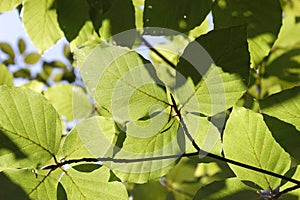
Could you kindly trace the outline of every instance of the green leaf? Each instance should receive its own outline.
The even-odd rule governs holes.
[[[61,182],[67,194],[68,199],[85,199],[87,200],[94,199],[121,200],[127,200],[128,198],[127,192],[125,187],[122,183],[118,182],[108,182],[110,173],[109,174],[109,169],[103,166],[99,169],[93,171],[89,173],[82,173],[75,170],[71,168],[67,170],[64,176],[62,177]]]
[[[91,21],[87,21],[81,29],[76,38],[70,42],[70,46],[72,53],[74,50],[74,52],[78,50],[78,48],[87,47],[87,48],[93,46],[93,45],[101,43],[99,37],[94,29],[93,25]]]
[[[20,4],[21,4],[23,0],[11,0],[9,1],[2,1],[0,5],[0,13],[2,12],[6,12],[11,10],[15,8]]]
[[[109,39],[113,39],[116,44],[131,47],[136,39],[137,34],[135,30],[135,10],[133,5],[132,0],[114,0],[110,7],[108,11],[100,15],[100,17],[92,18],[95,26],[95,20],[102,19],[102,23],[100,31],[101,38],[105,40]]]
[[[63,1],[57,1],[57,7],[58,21],[62,30],[63,30],[68,41],[71,41],[77,37],[82,27],[84,26],[85,22],[89,20],[89,6],[87,2],[86,1],[76,0],[65,0]]]
[[[61,121],[57,113],[50,103],[40,94],[33,91],[27,88],[16,88],[4,86],[0,86],[0,109],[2,114],[0,116],[0,135],[1,139],[0,160],[0,166],[13,168],[26,167],[39,167],[55,155],[58,150],[62,132]]]
[[[28,34],[32,41],[40,52],[44,52],[47,49],[54,45],[63,35],[63,34],[59,27],[57,20],[57,16],[54,3],[54,0],[43,1],[37,0],[24,0],[24,4],[22,17],[23,23]]]
[[[40,60],[41,56],[39,53],[30,53],[26,55],[24,59],[24,62],[30,65],[32,65],[36,63]]]
[[[222,200],[243,199],[259,199],[259,196],[256,191],[242,183],[239,179],[235,178],[231,178],[223,181],[220,181],[212,183],[200,189],[194,197],[193,199],[196,200],[201,199],[205,196],[205,200]]]
[[[187,46],[176,67],[177,73],[176,77],[177,97],[182,105],[187,104],[192,104],[188,107],[194,107],[194,111],[203,113],[210,116],[223,111],[233,106],[246,90],[245,84],[243,82],[247,83],[249,72],[249,56],[247,46],[245,28],[242,26],[225,29],[212,31],[205,35],[199,37],[196,41],[192,42]],[[189,100],[187,100],[192,97],[197,99],[194,104]],[[215,62],[219,67],[214,66],[214,62]],[[195,104],[199,108],[195,110]],[[221,38],[226,36],[227,40]],[[188,83],[190,78],[192,82]]]
[[[31,71],[29,69],[25,68],[19,70],[15,72],[14,72],[13,76],[16,78],[21,77],[21,78],[25,78],[29,79],[31,76]]]
[[[263,115],[265,121],[267,125],[272,133],[273,136],[288,153],[294,158],[298,161],[300,161],[300,154],[299,156],[300,148],[299,144],[300,142],[300,131],[297,130],[294,126],[290,124],[273,117],[267,115]]]
[[[9,55],[11,59],[14,59],[15,58],[15,54],[13,49],[10,44],[9,44],[5,42],[1,42],[0,45],[0,50],[1,50],[5,53]]]
[[[132,195],[134,199],[153,200],[153,199],[158,200],[166,200],[169,193],[170,193],[166,187],[162,185],[159,181],[151,181],[144,184],[138,184],[134,185],[134,188],[130,192]]]
[[[291,124],[296,127],[297,130],[300,130],[300,120],[299,122],[300,114],[300,86],[287,90],[283,91],[279,93],[272,95],[261,101],[260,100],[260,105],[262,113],[275,117],[283,121]]]
[[[98,109],[102,115],[110,116],[113,114],[115,120],[120,123],[130,120],[135,120],[147,116],[152,106],[161,106],[160,110],[167,106],[168,104],[167,98],[162,86],[157,84],[162,84],[156,75],[153,67],[150,63],[144,64],[145,61],[135,52],[123,47],[106,46],[96,46],[89,54],[80,69],[82,77],[87,87],[89,94],[94,97],[98,107]]]
[[[242,1],[238,0],[216,0],[213,9],[213,13],[214,25],[216,29],[239,25],[243,25],[247,24],[247,28],[249,47],[251,58],[251,63],[256,67],[263,59],[269,52],[272,45],[276,39],[279,32],[281,26],[282,14],[281,6],[278,0],[269,0],[263,1],[257,0],[246,0]],[[221,38],[226,40],[224,36]]]
[[[241,107],[234,107],[234,108],[227,122],[223,138],[224,143],[223,144],[225,156],[230,159],[246,164],[267,170],[279,174],[284,174],[289,170],[291,161],[290,162],[290,157],[274,139],[263,120],[262,115]],[[264,189],[274,189],[280,184],[281,180],[274,177],[253,171],[247,170],[243,168],[229,164],[230,168],[232,169],[239,179],[252,181]]]
[[[179,127],[179,123],[176,119],[172,119],[169,123],[166,123],[164,127],[159,131],[153,131],[148,135],[143,134],[143,132],[133,132],[129,129],[125,140],[122,147],[119,151],[113,158],[120,159],[130,159],[134,160],[137,159],[150,158],[149,160],[126,163],[110,162],[104,162],[104,165],[109,166],[119,178],[123,181],[138,183],[144,183],[150,180],[156,179],[166,174],[169,170],[175,166],[176,162],[184,152],[185,148],[185,137],[183,132]],[[167,159],[150,159],[162,156],[167,156],[170,155],[178,155],[178,157]]]
[[[111,157],[115,142],[114,139],[117,134],[114,126],[114,122],[110,119],[105,118],[100,116],[96,116],[91,118],[80,121],[71,131],[68,135],[65,141],[62,149],[63,153],[63,157],[70,159],[76,159],[84,157]]]
[[[85,93],[82,88],[73,86],[69,84],[59,84],[53,86],[49,88],[44,92],[45,96],[52,104],[55,107],[59,114],[64,116],[69,121],[74,119],[75,118],[83,118],[89,116],[92,112],[93,110],[92,105],[90,101],[88,96]]]
[[[7,67],[5,65],[1,64],[0,65],[0,85],[4,85],[13,86],[13,75],[9,72]]]
[[[292,199],[299,200],[300,198],[300,192],[299,187],[298,189],[288,192],[288,193],[281,196],[280,200],[282,199],[283,200],[288,200]],[[296,170],[293,176],[292,177],[293,179],[300,180],[300,166],[299,164],[296,168]],[[296,184],[289,182],[282,186],[282,188],[280,190],[282,191],[288,188],[296,186],[294,185]]]
[[[1,185],[2,188],[0,193],[2,198],[9,199],[40,199],[51,200],[56,199],[56,190],[58,182],[54,175],[62,172],[59,171],[53,172],[49,175],[35,174],[35,172],[29,169],[20,169],[18,170],[6,170],[2,176],[0,176],[1,183],[3,183],[3,178],[7,183],[9,180],[10,184],[5,184]]]
[[[24,53],[26,49],[26,43],[25,42],[21,37],[18,41],[18,47],[20,54],[23,54]]]
[[[211,9],[212,5],[212,0],[204,0],[200,1],[196,0],[165,0],[163,4],[160,0],[145,0],[144,16],[144,27],[152,27],[165,28],[181,32],[187,32],[197,26],[201,24],[201,23],[205,18]],[[150,34],[159,35],[164,34],[161,32],[155,32],[150,30],[150,32],[145,29],[145,32]]]
[[[35,91],[36,92],[41,93],[43,90],[45,86],[44,83],[41,82],[36,80],[31,80],[33,81],[29,81],[29,82],[22,85],[22,87],[30,88],[31,89]]]

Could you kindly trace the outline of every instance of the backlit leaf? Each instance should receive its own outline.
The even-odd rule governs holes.
[[[0,116],[0,135],[1,139],[0,141],[1,145],[0,154],[0,166],[15,168],[20,167],[42,167],[41,165],[55,155],[58,150],[62,132],[61,121],[56,111],[52,106],[42,95],[27,88],[16,88],[4,86],[0,86],[0,109],[2,114]]]
[[[49,1],[41,0],[25,0],[24,3],[22,19],[26,30],[30,38],[40,52],[44,52],[47,49],[54,45],[63,35],[63,34],[59,27],[57,20],[57,16],[55,7],[54,0],[47,0]]]
[[[272,95],[261,101],[260,100],[260,105],[263,113],[277,118],[283,121],[291,124],[296,127],[297,130],[300,130],[300,86],[287,90],[283,91],[279,93]]]
[[[224,144],[224,149],[225,157],[235,160],[239,162],[284,175],[290,167],[290,157],[274,139],[265,123],[264,123],[262,115],[250,110],[244,108],[234,107],[234,108],[227,122],[223,138]],[[281,181],[280,179],[250,170],[246,170],[240,167],[228,164],[235,173],[239,179],[251,181],[258,185],[265,190],[270,189],[274,189],[279,186]]]
[[[13,75],[9,72],[7,67],[5,65],[1,64],[0,65],[0,85],[5,85],[12,86],[13,84]]]
[[[127,192],[125,187],[122,183],[118,182],[108,182],[109,178],[109,169],[103,166],[101,168],[88,173],[81,173],[71,168],[67,170],[64,176],[62,177],[61,182],[66,192],[68,199],[81,199],[86,200],[95,199],[118,200],[127,200],[128,198]]]

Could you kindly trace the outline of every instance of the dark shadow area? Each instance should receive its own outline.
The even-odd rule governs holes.
[[[27,157],[28,156],[24,154],[19,148],[11,139],[6,136],[4,132],[0,130],[0,150],[3,149],[5,149],[10,151],[15,154],[14,155],[16,159],[23,159]]]
[[[296,84],[299,84],[300,78],[300,60],[298,57],[298,63],[295,57],[300,55],[300,49],[298,48],[299,49],[294,49],[285,53],[278,57],[265,67],[265,75],[268,76],[273,76],[277,77],[281,80]]]
[[[293,157],[297,160],[300,161],[300,153],[299,155],[300,149],[300,133],[294,126],[290,124],[280,120],[274,117],[263,114],[264,120],[276,141],[280,142],[280,145]]]
[[[16,199],[29,200],[29,198],[23,189],[18,185],[13,182],[2,172],[1,174],[0,172],[0,187],[1,185],[0,194],[0,198],[2,199],[6,199],[8,200],[12,199]]]

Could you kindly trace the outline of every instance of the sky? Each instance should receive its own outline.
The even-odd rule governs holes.
[[[31,41],[24,28],[17,10],[16,9],[9,12],[1,13],[0,16],[0,42],[6,42],[10,44],[14,49],[14,50],[18,49],[18,42],[19,38],[23,38],[25,41],[27,47],[28,52],[38,52],[37,48],[34,45]],[[54,60],[58,60],[63,62],[67,64],[67,60],[66,59],[63,55],[63,48],[66,43],[67,45],[67,42],[65,38],[63,38],[57,42],[57,44],[52,47],[45,52],[42,59],[49,62]],[[41,62],[36,65],[35,65],[33,70],[39,71],[37,70],[39,70],[41,66]],[[19,79],[19,81],[15,82],[16,86],[24,82]],[[0,60],[2,60],[4,55],[5,54],[0,54]],[[11,69],[14,70],[14,68]]]

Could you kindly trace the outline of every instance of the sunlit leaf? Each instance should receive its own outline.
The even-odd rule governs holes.
[[[300,86],[287,90],[283,91],[279,93],[273,95],[259,102],[263,113],[277,118],[283,121],[291,124],[296,127],[297,130],[300,130],[300,119],[299,121],[300,115]]]
[[[249,56],[247,46],[245,31],[244,26],[213,31],[205,35],[199,37],[196,41],[192,42],[187,46],[176,67],[177,73],[176,77],[177,96],[181,104],[190,104],[191,109],[194,109],[194,112],[199,112],[208,115],[213,115],[229,108],[234,105],[239,98],[243,95],[246,90],[246,86],[243,82],[247,83],[247,78],[249,74]],[[194,104],[191,101],[191,97],[197,98]],[[193,83],[188,83],[190,78]],[[223,41],[223,37],[229,38]],[[214,66],[214,62],[219,67]],[[199,107],[196,110],[195,105]]]
[[[66,192],[68,199],[85,199],[87,200],[94,199],[121,200],[127,200],[128,198],[127,192],[125,187],[122,183],[118,182],[108,182],[109,178],[109,169],[103,166],[101,168],[88,173],[81,173],[73,169],[68,169],[62,178],[61,182]]]
[[[223,138],[224,144],[224,152],[226,157],[233,160],[280,174],[284,174],[290,167],[290,157],[274,139],[265,123],[264,123],[262,115],[250,110],[244,108],[234,107],[234,108],[227,122]],[[237,166],[228,164],[235,173],[239,179],[252,181],[263,189],[274,189],[279,186],[281,181],[280,179],[250,170],[247,170]]]
[[[263,59],[269,52],[272,45],[276,39],[279,32],[281,26],[282,14],[281,6],[278,0],[267,0],[263,1],[257,0],[246,0],[242,1],[238,0],[219,0],[215,2],[213,9],[213,16],[214,24],[215,28],[222,28],[234,26],[239,25],[247,25],[247,32],[248,36],[249,48],[251,56],[251,61],[252,65],[256,67]],[[267,8],[268,12],[265,12]]]
[[[57,20],[57,16],[55,7],[54,0],[45,1],[35,0],[25,0],[24,2],[23,13],[22,17],[23,23],[28,34],[32,41],[40,52],[44,52],[47,49],[54,45],[63,35],[63,34],[59,27]]]
[[[59,114],[63,115],[68,120],[72,120],[75,118],[83,118],[89,116],[92,112],[92,106],[90,102],[89,97],[84,92],[82,88],[73,86],[69,84],[58,84],[47,89],[44,93],[46,97],[52,104],[55,107]]]
[[[29,81],[29,82],[22,85],[22,87],[26,87],[31,89],[35,91],[36,92],[41,93],[43,90],[45,86],[44,83],[41,82],[36,80],[31,80],[33,81]]]
[[[137,53],[126,48],[110,46],[98,46],[90,52],[80,69],[81,75],[87,87],[89,94],[95,98],[100,113],[108,115],[114,115],[114,119],[121,123],[123,123],[130,119],[136,120],[147,115],[151,107],[155,105],[165,107],[168,105],[166,94],[164,92],[160,82],[156,76],[153,66],[149,63],[144,65],[144,61]],[[128,103],[129,100],[132,103]]]
[[[141,161],[124,163],[112,162],[104,162],[104,165],[109,166],[119,178],[123,181],[139,183],[144,183],[150,180],[156,179],[166,174],[176,163],[176,162],[184,152],[185,146],[185,139],[182,130],[178,130],[179,124],[177,120],[173,119],[163,127],[166,130],[155,131],[151,131],[151,128],[148,132],[147,135],[142,132],[138,132],[129,130],[128,134],[124,142],[122,147],[119,151],[114,157],[118,159],[125,158],[134,160],[136,159],[151,158],[147,161]],[[176,157],[168,159],[150,159],[162,156],[167,156],[170,155],[174,155]]]
[[[117,135],[117,133],[114,126],[114,122],[112,120],[102,117],[98,116],[87,119],[83,120],[76,125],[71,131],[68,135],[65,141],[62,149],[64,157],[70,159],[76,159],[84,157],[93,157],[97,158],[102,157],[111,157],[115,142],[114,140]]]
[[[11,10],[18,6],[20,4],[21,4],[23,0],[12,0],[8,1],[1,1],[0,8],[0,12],[6,12]]]
[[[1,64],[0,65],[0,85],[7,85],[12,86],[13,84],[13,75],[9,72],[7,67],[5,65]]]
[[[33,91],[27,88],[16,88],[4,86],[0,86],[0,108],[1,112],[0,119],[1,142],[0,159],[0,165],[8,167],[41,167],[40,165],[55,155],[58,149],[62,132],[61,122],[57,113],[50,103],[40,94]]]

